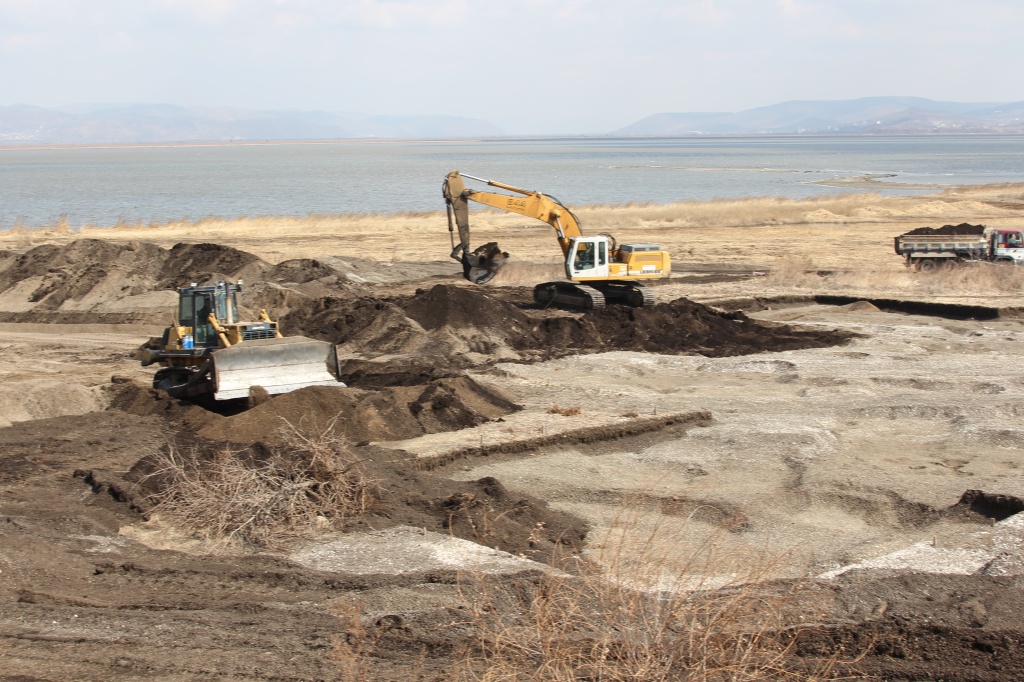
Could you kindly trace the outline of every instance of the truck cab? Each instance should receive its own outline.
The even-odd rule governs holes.
[[[991,231],[991,249],[993,260],[1009,260],[1018,265],[1024,263],[1024,234],[1021,230],[1007,229],[1000,229]]]

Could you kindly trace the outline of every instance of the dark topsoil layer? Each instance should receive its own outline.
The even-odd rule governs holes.
[[[510,495],[496,479],[462,482],[420,470],[414,456],[372,445],[369,440],[392,440],[464,428],[508,414],[519,407],[467,377],[437,380],[424,385],[369,390],[315,386],[274,397],[252,409],[229,415],[221,415],[185,401],[175,400],[158,391],[128,382],[114,384],[111,410],[134,415],[160,417],[172,435],[170,446],[208,460],[224,450],[244,459],[261,460],[272,452],[289,458],[288,433],[294,429],[312,438],[339,436],[347,444],[360,475],[373,482],[374,500],[367,515],[341,520],[340,530],[377,530],[402,525],[453,534],[497,549],[546,561],[557,547],[574,548],[581,543],[586,527],[577,519],[549,508],[546,502],[527,495]],[[90,480],[111,490],[143,513],[149,508],[146,497],[160,488],[161,477],[144,478],[154,470],[149,457],[142,457],[127,475],[92,470]]]
[[[957,225],[944,225],[938,228],[926,227],[917,228],[904,234],[906,235],[980,235],[984,233],[985,225],[975,225],[966,223],[962,223]]]
[[[852,336],[840,331],[800,328],[754,321],[740,312],[723,312],[684,298],[643,308],[613,306],[584,313],[542,310],[525,301],[529,293],[521,290],[521,301],[510,301],[498,297],[485,288],[440,284],[409,297],[322,298],[292,309],[281,321],[293,333],[329,341],[356,356],[342,373],[350,380],[367,381],[372,369],[358,359],[387,354],[415,354],[424,360],[419,363],[422,376],[441,376],[465,367],[485,365],[502,359],[530,362],[581,354],[622,350],[668,354],[698,354],[717,357],[838,345]],[[409,360],[387,359],[403,366],[401,373],[416,373]],[[378,368],[379,374],[396,373],[388,368]]]

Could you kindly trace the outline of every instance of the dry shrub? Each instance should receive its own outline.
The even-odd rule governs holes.
[[[482,681],[529,680],[555,681],[598,680],[606,681],[830,679],[835,658],[803,660],[794,652],[801,624],[814,617],[798,583],[786,588],[767,584],[770,563],[717,554],[712,541],[687,554],[676,547],[667,550],[657,523],[644,530],[638,516],[612,530],[599,556],[573,562],[570,572],[550,572],[517,592],[515,603],[509,603],[508,592],[486,588],[486,579],[479,580],[470,599],[471,625],[478,633],[476,654],[461,663],[463,678]]]
[[[581,414],[581,408],[577,406],[566,407],[562,407],[558,405],[553,405],[548,411],[549,414],[558,414],[564,416],[575,416]]]
[[[151,510],[175,525],[210,540],[217,541],[239,540],[256,546],[271,547],[280,546],[293,539],[335,526],[347,518],[365,512],[374,500],[374,486],[365,477],[342,439],[333,434],[331,424],[309,432],[286,423],[280,432],[280,444],[266,450],[218,448],[210,458],[194,449],[186,453],[171,444],[153,457],[153,471],[141,482],[156,481],[156,490],[147,497]]]
[[[386,648],[387,644],[381,641],[389,631],[402,626],[402,617],[393,614],[383,615],[370,619],[364,618],[364,606],[361,601],[352,599],[341,599],[331,608],[341,621],[343,632],[333,638],[333,643],[328,655],[338,670],[338,678],[347,682],[369,682],[379,679],[375,666],[375,657],[382,648]],[[423,655],[421,660],[408,671],[408,679],[421,679],[419,673],[423,666]]]
[[[777,260],[773,265],[766,279],[767,283],[776,286],[809,287],[820,285],[821,278],[812,261],[805,257],[789,256]]]

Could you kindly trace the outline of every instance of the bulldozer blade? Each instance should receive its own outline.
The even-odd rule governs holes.
[[[250,387],[259,386],[271,395],[289,392],[306,386],[321,385],[346,386],[329,372],[336,362],[332,344],[303,337],[287,337],[272,339],[246,341],[234,346],[215,351],[211,356],[213,365],[211,374],[214,384],[214,399],[221,400],[249,397]]]
[[[506,263],[509,258],[509,254],[500,250],[496,242],[489,242],[479,247],[472,252],[463,256],[464,272],[466,279],[476,284],[483,284],[490,281]]]

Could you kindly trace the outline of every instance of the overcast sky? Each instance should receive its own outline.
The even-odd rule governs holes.
[[[940,100],[1002,102],[1024,100],[1024,1],[1013,0],[488,0],[0,0],[0,105],[28,104],[51,108],[84,102],[151,103],[255,109],[309,109],[391,115],[444,114],[485,119],[509,134],[605,133],[656,112],[737,111],[794,99],[844,99],[881,95],[910,95]]]

